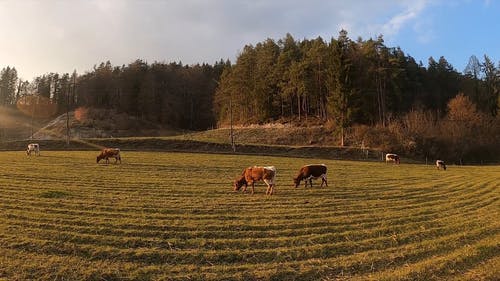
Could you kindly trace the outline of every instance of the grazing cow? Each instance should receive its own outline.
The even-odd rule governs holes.
[[[98,164],[100,160],[105,159],[107,165],[108,163],[109,165],[109,158],[115,158],[115,165],[119,160],[121,164],[120,148],[105,148],[103,149],[102,149],[100,154],[97,157],[96,161]]]
[[[327,170],[327,166],[323,164],[316,164],[314,165],[307,165],[302,167],[296,177],[293,178],[294,183],[296,188],[300,185],[301,180],[305,180],[305,187],[307,187],[307,183],[309,182],[311,187],[312,187],[312,179],[315,179],[322,178],[322,182],[320,187],[322,187],[324,182],[326,187],[328,187],[327,182],[327,175],[326,177]]]
[[[436,166],[439,171],[441,167],[444,170],[448,169],[447,168],[445,162],[442,160],[436,160]]]
[[[394,162],[394,164],[400,164],[400,157],[396,154],[388,153],[387,155],[386,153],[386,157],[385,159],[386,163],[389,162]]]
[[[34,152],[36,156],[39,156],[40,154],[40,147],[38,143],[32,143],[28,144],[26,152],[27,156],[31,156],[31,153]]]
[[[267,186],[266,195],[271,195],[274,193],[276,172],[276,168],[273,166],[264,167],[252,166],[254,167],[249,167],[245,169],[239,179],[235,180],[234,185],[234,191],[238,191],[243,185],[244,187],[243,192],[246,192],[247,185],[251,185],[252,189],[252,194],[254,194],[254,183],[261,180],[265,182]]]

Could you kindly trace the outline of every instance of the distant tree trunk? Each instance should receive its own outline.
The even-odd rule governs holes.
[[[298,116],[299,122],[301,119],[301,106],[300,95],[297,94],[297,102]]]
[[[281,113],[281,118],[284,118],[284,100],[282,96],[280,94]]]
[[[384,127],[386,126],[385,105],[385,98],[386,84],[385,80],[382,76],[381,74],[377,74],[377,97],[379,116],[379,121],[383,126]]]
[[[342,125],[341,130],[341,146],[344,147],[344,129]]]
[[[307,96],[304,96],[302,99],[302,110],[304,114],[306,122],[308,119],[308,109],[307,100]]]

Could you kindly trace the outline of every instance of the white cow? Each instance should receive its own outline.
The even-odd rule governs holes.
[[[29,144],[28,144],[26,152],[27,156],[31,156],[31,153],[34,152],[36,156],[40,156],[40,147],[38,143],[31,143]]]
[[[444,170],[446,170],[446,165],[444,161],[442,160],[436,160],[436,166],[438,170],[441,168]]]
[[[394,162],[396,164],[400,164],[400,159],[399,155],[391,153],[387,153],[385,159],[386,163],[390,162]]]

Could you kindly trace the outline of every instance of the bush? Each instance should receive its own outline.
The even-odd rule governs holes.
[[[400,151],[402,146],[398,141],[398,136],[391,132],[390,128],[379,126],[371,127],[360,125],[352,128],[352,143],[358,143],[366,148],[377,149],[384,151],[394,151],[392,152]]]

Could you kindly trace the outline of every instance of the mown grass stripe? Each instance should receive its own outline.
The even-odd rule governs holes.
[[[227,220],[226,225],[233,228],[232,224],[238,224],[240,220],[248,220],[249,218],[241,217],[243,218],[230,217],[226,218],[218,216],[209,216],[197,217],[197,215],[187,214],[183,216],[168,217],[170,216],[157,218],[148,216],[136,218],[136,222],[131,224],[123,225],[117,225],[121,228],[130,228],[135,224],[139,223],[138,228],[148,228],[159,230],[165,230],[165,222],[174,223],[182,219],[187,226],[192,222],[203,220],[205,223],[202,225],[208,229],[213,228],[218,229],[222,227],[216,223],[222,220]],[[336,218],[336,220],[314,219],[309,219],[307,224],[293,222],[282,224],[278,223],[270,224],[261,224],[261,227],[267,230],[272,230],[273,228],[282,229],[287,226],[294,228],[298,228],[305,227],[309,228],[320,227],[331,224],[333,220],[338,224],[354,224],[375,222],[381,220],[376,216],[371,217],[357,216],[356,220],[348,220],[343,222],[339,218],[343,217],[337,213],[330,214],[326,213],[327,216]],[[88,221],[77,222],[82,219],[82,213],[72,214],[71,217],[61,217],[61,212],[51,215],[44,209],[39,213],[34,213],[24,214],[26,208],[19,207],[20,215],[16,215],[16,212],[11,211],[4,214],[10,217],[20,216],[25,218],[32,217],[38,217],[43,221],[50,222],[52,217],[59,224],[63,223],[81,225],[88,225],[94,222],[100,222],[94,217],[88,217]],[[405,223],[409,218],[414,221],[424,221],[429,218],[435,218],[438,214],[441,216],[449,216],[451,213],[443,213],[440,208],[436,211],[424,211],[415,214],[407,213],[404,210],[393,214],[389,221],[396,223]],[[497,203],[498,199],[487,195],[485,201],[474,199],[474,202],[469,204],[463,204],[467,207],[457,208],[451,208],[451,210],[463,212],[472,209]],[[109,218],[124,216],[121,212],[115,215],[105,214],[102,217]],[[242,231],[247,229],[249,226],[241,225],[238,230]],[[258,225],[250,227],[254,228],[259,226]],[[286,218],[293,220],[296,218]],[[252,222],[257,222],[253,218]],[[130,221],[131,217],[126,219]],[[225,226],[222,226],[223,231]]]
[[[95,165],[95,152],[55,152],[45,151],[43,157],[29,159],[17,156],[16,152],[1,152],[0,193],[0,249],[6,256],[0,255],[0,279],[41,280],[53,279],[118,280],[128,279],[149,280],[222,280],[316,280],[340,278],[368,279],[377,276],[388,279],[457,278],[458,272],[491,278],[482,264],[496,264],[500,227],[496,219],[500,214],[500,170],[496,167],[467,167],[451,166],[447,172],[438,171],[432,166],[402,164],[398,166],[378,163],[255,156],[126,152],[126,161],[121,165]],[[263,163],[278,166],[277,196],[265,197],[262,183],[254,196],[231,192],[231,182],[244,167]],[[290,181],[300,165],[315,162],[329,165],[329,187],[293,188]],[[466,249],[471,249],[477,253],[464,260],[458,256]],[[414,267],[419,274],[411,275],[404,273],[404,267]]]

